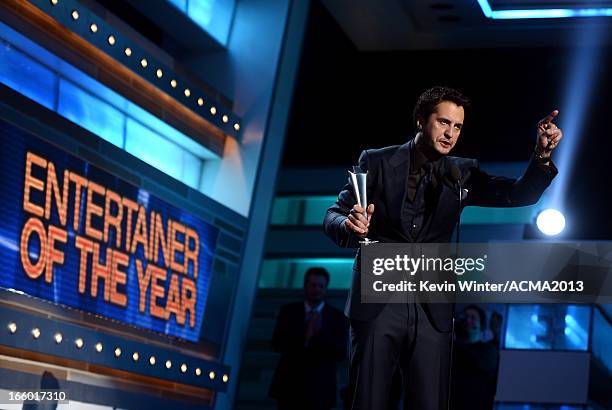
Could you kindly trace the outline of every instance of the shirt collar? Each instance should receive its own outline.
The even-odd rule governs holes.
[[[418,173],[419,171],[426,163],[431,162],[434,169],[438,168],[443,157],[441,157],[433,161],[429,160],[423,152],[421,148],[417,144],[414,138],[412,141],[410,173]]]
[[[308,314],[312,312],[313,311],[315,311],[320,314],[321,313],[324,306],[325,301],[320,302],[315,308],[311,308],[309,304],[305,301],[304,304],[306,314]]]

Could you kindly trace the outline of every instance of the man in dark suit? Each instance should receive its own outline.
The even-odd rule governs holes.
[[[325,303],[324,299],[330,276],[324,268],[311,268],[305,273],[304,282],[305,301],[284,305],[280,311],[274,332],[272,343],[275,351],[282,354],[274,375],[269,395],[278,401],[279,409],[328,410],[336,405],[336,363],[345,359],[346,353],[348,324],[342,312]]]
[[[452,366],[451,401],[453,410],[493,410],[499,359],[499,348],[493,341],[482,341],[483,331],[486,327],[486,312],[477,305],[468,305],[463,310],[456,323],[456,339],[454,344]]]
[[[447,156],[458,141],[469,100],[456,90],[443,87],[435,87],[425,91],[418,99],[414,112],[417,135],[404,145],[364,151],[359,158],[359,168],[368,173],[367,188],[369,203],[366,210],[358,206],[351,183],[345,186],[334,205],[328,209],[324,222],[325,233],[340,247],[357,247],[364,237],[381,242],[412,243],[418,242],[435,243],[449,242],[463,205],[506,207],[524,206],[536,203],[557,172],[551,160],[551,153],[562,139],[562,131],[552,122],[559,112],[555,110],[538,124],[535,151],[523,176],[517,180],[489,175],[480,170],[477,160]],[[345,311],[351,325],[351,349],[350,378],[353,409],[388,409],[392,377],[396,368],[401,371],[406,409],[429,410],[447,409],[448,404],[449,376],[452,330],[452,306],[448,304],[397,303],[377,304],[360,302],[360,254],[358,250],[353,270],[353,281]],[[463,193],[458,192],[456,178],[460,180]]]

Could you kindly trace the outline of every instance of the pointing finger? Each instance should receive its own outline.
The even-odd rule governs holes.
[[[558,116],[559,112],[559,111],[555,109],[551,113],[541,120],[539,121],[538,125],[545,125],[551,123],[554,119],[554,118]]]

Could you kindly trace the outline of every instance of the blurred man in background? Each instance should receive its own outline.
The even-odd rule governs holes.
[[[455,347],[453,352],[452,389],[451,397],[452,401],[451,410],[492,410],[495,396],[499,356],[498,347],[493,341],[482,342],[483,332],[486,328],[486,314],[481,308],[475,305],[468,305],[459,316],[456,325],[456,336]]]
[[[328,272],[323,268],[310,268],[304,275],[304,292],[305,300],[283,306],[278,316],[272,340],[273,349],[282,355],[274,375],[269,395],[277,400],[279,409],[298,409],[318,410],[329,409],[336,406],[336,363],[345,359],[346,353],[348,324],[342,312],[326,303],[325,296],[330,277]]]

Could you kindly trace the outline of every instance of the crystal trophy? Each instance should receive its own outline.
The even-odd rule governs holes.
[[[354,166],[352,171],[348,171],[350,176],[351,184],[352,184],[357,201],[357,204],[364,209],[364,215],[367,220],[367,208],[368,204],[367,199],[367,189],[366,185],[367,179],[367,171],[363,172],[360,167]],[[358,243],[366,244],[365,245],[378,242],[368,239],[367,237]]]

